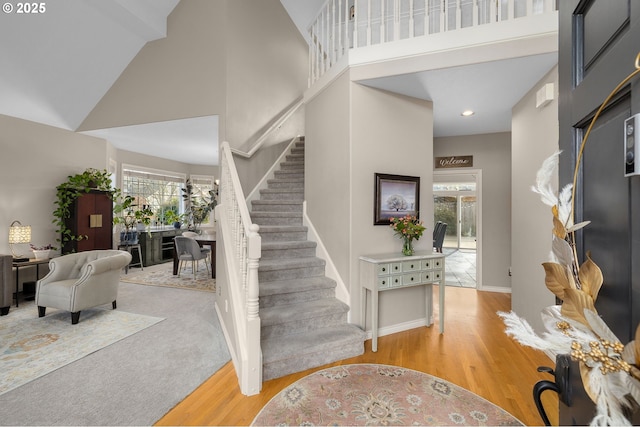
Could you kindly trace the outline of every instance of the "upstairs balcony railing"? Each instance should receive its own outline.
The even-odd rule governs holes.
[[[539,14],[551,13],[557,10],[557,0],[328,0],[308,30],[310,38],[309,65],[310,72],[309,85],[313,84],[343,57],[349,49],[364,47],[465,28],[512,20]]]

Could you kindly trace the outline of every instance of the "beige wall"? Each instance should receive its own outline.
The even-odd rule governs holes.
[[[401,253],[402,243],[388,226],[374,226],[373,208],[374,204],[374,176],[375,172],[420,177],[420,216],[427,228],[423,238],[414,244],[416,250],[432,250],[433,201],[431,196],[433,153],[433,110],[431,102],[392,93],[353,83],[351,87],[352,142],[351,153],[351,246],[350,257],[351,269],[349,278],[353,316],[360,312],[359,257],[363,255],[386,253]],[[382,293],[379,300],[379,324],[381,328],[404,323],[410,323],[425,317],[425,291],[423,286]]]
[[[226,70],[226,1],[216,0],[189,0],[180,2],[168,17],[166,38],[147,43],[133,60],[79,128],[80,131],[156,122],[224,113],[226,96],[225,76]]]
[[[1,178],[0,183],[0,235],[0,252],[8,253],[9,249],[7,239],[9,225],[14,220],[19,220],[23,224],[32,226],[32,242],[39,245],[50,243],[55,245],[56,236],[52,213],[55,209],[56,191],[55,187],[66,180],[67,176],[82,172],[88,168],[107,169],[108,145],[105,140],[79,134],[53,127],[10,117],[0,115],[0,145],[2,152],[0,159]],[[28,244],[21,249],[28,251]]]
[[[233,147],[241,147],[272,119],[303,94],[307,87],[308,71],[308,47],[279,0],[228,0],[227,52],[226,69],[227,76],[226,133],[222,136]]]
[[[434,157],[473,155],[473,169],[480,169],[482,173],[482,211],[481,215],[482,238],[480,251],[481,255],[482,287],[487,289],[500,288],[510,289],[511,283],[508,271],[510,266],[511,246],[510,232],[511,228],[511,133],[495,133],[476,135],[440,138],[436,138],[434,142]],[[463,171],[459,167],[451,171]]]
[[[331,256],[338,272],[344,281],[349,279],[350,259],[351,194],[350,185],[351,180],[350,119],[350,85],[349,76],[346,72],[306,105],[305,182],[305,193],[308,215]]]
[[[432,228],[433,202],[429,196],[432,183],[432,105],[428,102],[371,88],[351,82],[348,71],[307,103],[307,128],[305,192],[309,217],[328,251],[351,296],[352,320],[357,323],[361,313],[359,271],[359,257],[366,254],[400,252],[401,243],[387,226],[373,226],[374,172],[416,176],[421,177],[421,216],[426,220],[427,228]],[[417,321],[424,318],[425,302],[424,288],[419,287],[382,294],[380,300],[380,328]],[[416,249],[431,249],[430,233],[426,232],[426,237],[416,243]]]
[[[558,70],[556,66],[537,84],[531,90],[512,110],[512,219],[511,239],[512,251],[512,308],[519,315],[523,317],[539,332],[544,330],[540,316],[541,309],[555,304],[555,298],[545,285],[542,263],[547,261],[551,250],[552,224],[551,208],[540,201],[540,197],[531,191],[531,187],[535,182],[537,172],[544,160],[558,150]],[[555,100],[541,109],[536,108],[536,92],[547,83],[554,83]],[[554,179],[557,184],[557,172]]]

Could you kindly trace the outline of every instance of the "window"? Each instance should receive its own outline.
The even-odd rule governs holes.
[[[181,189],[184,185],[186,175],[177,173],[165,171],[154,170],[141,167],[123,164],[123,178],[122,191],[124,196],[129,195],[135,198],[135,204],[141,207],[148,206],[154,214],[152,218],[152,225],[156,226],[169,225],[165,217],[167,211],[172,210],[178,213],[183,213]]]
[[[198,175],[190,175],[190,181],[192,185],[193,197],[194,201],[198,204],[200,204],[205,201],[209,201],[211,198],[209,192],[214,189],[214,182],[212,176]],[[209,224],[209,215],[203,219],[202,224]]]

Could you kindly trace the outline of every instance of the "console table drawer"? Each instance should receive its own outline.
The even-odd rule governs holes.
[[[385,276],[381,277],[378,277],[378,288],[381,289],[385,289],[391,287],[391,277],[389,276]]]
[[[426,271],[422,272],[422,281],[425,282],[438,282],[441,280],[442,276],[442,271],[440,270],[436,270],[432,271]]]
[[[390,268],[391,268],[389,263],[383,263],[385,264],[381,264],[377,265],[377,275],[381,276],[382,275],[386,275],[390,274]]]
[[[411,274],[406,274],[402,276],[402,284],[405,285],[410,285],[424,282],[422,275],[420,272],[415,272]]]
[[[410,261],[406,261],[402,263],[402,271],[405,272],[417,271],[421,269],[422,269],[422,262],[419,260],[414,260]]]

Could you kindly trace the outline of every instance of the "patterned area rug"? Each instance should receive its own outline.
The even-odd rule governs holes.
[[[276,395],[259,413],[252,424],[256,426],[313,425],[434,425],[440,426],[467,425],[519,426],[523,424],[511,415],[492,403],[460,387],[428,374],[395,366],[372,364],[355,364],[334,367],[319,371],[299,380]]]
[[[148,267],[144,267],[144,270],[134,269],[129,269],[128,274],[122,274],[120,280],[124,282],[146,285],[172,287],[212,292],[216,290],[216,281],[211,276],[203,262],[199,262],[195,277],[192,272],[190,263],[187,263],[185,268],[180,272],[180,275],[173,275],[173,262],[159,264]]]
[[[111,304],[91,309],[83,310],[78,324],[72,326],[70,312],[48,308],[46,317],[38,318],[38,312],[33,302],[20,305],[18,309],[12,307],[9,314],[1,318],[0,327],[0,395],[118,341],[134,334],[163,320],[162,318],[133,314],[111,309]]]

